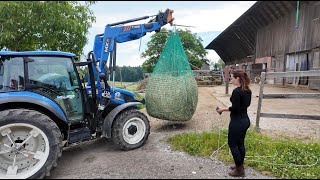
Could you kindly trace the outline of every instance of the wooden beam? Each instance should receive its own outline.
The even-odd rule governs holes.
[[[269,21],[264,17],[260,11],[256,11],[254,14],[257,19],[259,19],[260,22],[264,24],[262,25],[265,26],[269,24]]]
[[[258,21],[257,18],[253,17],[255,16],[250,16],[249,19],[256,25],[257,29],[259,29],[263,27],[263,23],[262,25],[261,22]]]
[[[221,51],[218,47],[214,49],[216,52],[224,62],[227,60],[227,59],[224,53],[222,52]]]
[[[248,22],[244,22],[246,23],[244,26],[241,27],[247,28],[249,33],[251,34],[255,34],[257,31],[256,30],[252,28],[253,27],[248,24],[247,23]]]
[[[259,124],[261,113],[262,101],[263,95],[263,91],[265,79],[265,72],[262,72],[261,75],[260,87],[259,94],[258,104],[256,118],[256,126],[255,130],[256,132],[260,132],[261,128],[260,130]]]
[[[263,98],[265,99],[280,98],[310,98],[315,99],[320,98],[320,94],[314,93],[309,93],[305,94],[263,94]]]
[[[267,14],[267,17],[266,14],[263,10],[261,10],[257,12],[259,15],[260,18],[261,16],[262,20],[263,18],[266,23],[267,26],[269,24],[273,21],[271,20],[270,22],[270,19]],[[264,3],[266,3],[265,1]],[[263,9],[262,7],[261,9]]]
[[[250,18],[247,18],[248,25],[249,24],[253,26],[255,31],[257,31],[259,29],[259,25],[256,24],[252,19],[253,18],[248,17]]]
[[[263,7],[263,8],[265,11],[267,15],[267,16],[271,17],[272,21],[270,22],[273,22],[277,20],[278,19],[275,15],[270,9],[268,5],[269,3],[270,2],[266,2],[264,6]]]
[[[226,82],[224,83],[226,83],[225,94],[229,94],[229,79],[230,79],[229,75],[230,77],[229,72],[229,67],[230,66],[226,65],[226,70],[225,74],[226,78]]]
[[[241,31],[247,38],[250,43],[250,47],[253,48],[254,48],[255,44],[255,40],[256,32],[258,31],[254,32],[248,31],[246,27],[239,27],[239,28]]]
[[[272,4],[275,9],[278,9],[276,10],[280,13],[278,13],[280,16],[280,18],[285,16],[287,13],[285,9],[284,11],[284,9],[280,3],[282,2],[279,1],[271,1]]]
[[[297,3],[296,1],[285,1],[290,5],[291,9],[296,9]]]
[[[261,17],[257,14],[254,16],[253,16],[256,21],[260,24],[261,24],[261,27],[259,28],[266,26],[267,24],[267,22],[263,21]]]
[[[229,39],[227,40],[226,40],[224,44],[227,44],[228,47],[225,49],[226,53],[227,51],[230,56],[231,54],[231,59],[229,60],[232,60],[236,59],[235,56],[240,53],[241,54],[242,52],[240,51],[239,53],[238,48],[239,50],[238,46],[239,45],[237,45],[233,42],[230,41],[234,39],[234,38],[238,38],[233,34],[235,33],[232,33],[231,36],[226,37]]]
[[[237,59],[237,58],[240,54],[240,57],[245,56],[246,56],[246,53],[243,51],[245,51],[241,45],[240,46],[238,42],[242,40],[238,39],[237,35],[233,34],[234,38],[231,39],[231,43],[229,43],[230,45],[234,47],[233,49],[232,47],[233,53],[234,51],[233,56],[234,58],[232,59]]]
[[[277,20],[282,17],[282,14],[280,13],[281,11],[274,3],[273,1],[269,1],[271,2],[267,3],[267,6],[274,15],[275,16]]]
[[[231,61],[231,57],[230,56],[225,50],[225,45],[224,47],[223,43],[219,44],[217,47],[217,51],[221,52],[222,56],[224,56],[224,60],[227,61]]]
[[[235,31],[239,28],[235,28],[234,31],[234,32],[238,39],[235,40],[237,44],[239,47],[239,48],[243,49],[241,50],[247,52],[244,54],[250,53],[250,47],[248,47],[247,43],[245,41],[247,40],[246,37],[242,36],[242,35],[239,31]],[[239,35],[239,39],[238,37]]]
[[[238,31],[236,32],[240,37],[242,39],[238,40],[241,42],[239,42],[241,47],[247,52],[245,53],[250,53],[248,54],[252,53],[252,49],[248,43],[247,41],[248,41],[246,37],[241,34],[242,33]]]
[[[320,120],[320,116],[316,115],[301,115],[287,114],[283,114],[267,113],[260,113],[260,117],[277,118],[295,119],[312,120]]]
[[[276,1],[278,2],[282,5],[279,7],[283,7],[285,10],[287,16],[290,12],[290,7],[289,9],[284,1]]]
[[[252,51],[253,53],[254,49],[254,42],[251,42],[251,39],[246,35],[248,34],[245,34],[239,27],[237,32],[239,32],[239,33],[242,37],[243,35],[247,43],[247,45],[251,52]]]
[[[310,76],[308,77],[313,76],[320,76],[320,70],[311,70],[307,71],[296,71],[280,72],[272,72],[266,73],[266,78],[272,78],[289,77],[299,77]]]

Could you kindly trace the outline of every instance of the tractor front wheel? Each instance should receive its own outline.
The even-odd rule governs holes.
[[[11,110],[0,111],[0,177],[7,179],[24,179],[29,178],[33,179],[38,178],[44,178],[45,175],[50,175],[50,170],[57,165],[57,160],[60,155],[61,157],[62,145],[62,138],[61,133],[58,127],[48,116],[36,111],[23,109],[11,109]]]
[[[112,135],[113,141],[116,144],[123,150],[130,150],[135,149],[143,145],[146,141],[147,140],[150,133],[150,126],[148,118],[141,112],[135,109],[128,109],[130,110],[126,110],[117,116],[113,125],[112,131]]]

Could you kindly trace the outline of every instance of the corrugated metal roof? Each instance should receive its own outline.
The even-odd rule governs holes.
[[[253,5],[243,14],[226,29],[220,34],[210,43],[204,49],[213,49],[222,59],[225,63],[243,59],[255,53],[256,36],[258,29],[264,27],[282,17],[287,15],[296,8],[296,1],[258,1]]]

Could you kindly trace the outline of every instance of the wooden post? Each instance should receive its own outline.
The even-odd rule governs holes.
[[[225,94],[228,94],[229,84],[229,76],[230,78],[229,70],[229,66],[226,66],[226,72],[225,77],[226,75],[226,85]]]
[[[256,126],[255,131],[259,133],[260,133],[261,130],[259,126],[260,117],[262,102],[263,94],[263,90],[265,81],[266,73],[264,72],[261,73],[260,88],[259,94],[258,105],[256,119]]]

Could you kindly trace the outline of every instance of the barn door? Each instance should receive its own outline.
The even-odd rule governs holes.
[[[300,71],[308,71],[309,69],[309,57],[308,55],[310,54],[306,53],[305,54],[301,54],[300,58],[299,56],[300,60]],[[300,77],[300,79],[299,84],[302,85],[308,85],[308,77]]]
[[[296,65],[298,62],[298,55],[296,54],[291,54],[293,55],[289,55],[287,56],[286,71],[296,71],[297,69],[297,65]],[[294,77],[287,77],[286,83],[287,82],[289,84],[295,83],[294,82]]]

